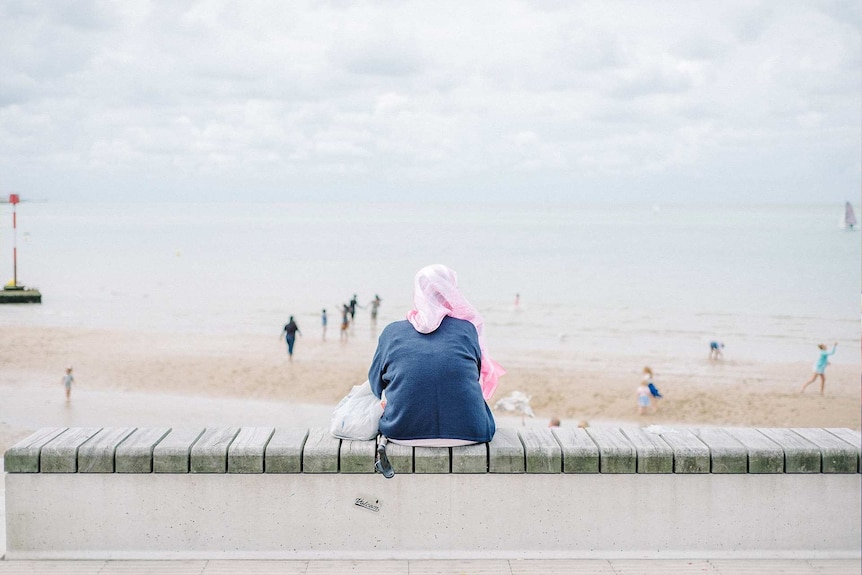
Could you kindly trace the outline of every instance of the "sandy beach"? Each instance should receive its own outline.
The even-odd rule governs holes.
[[[8,327],[3,331],[0,359],[0,388],[8,391],[0,409],[0,448],[4,449],[42,425],[63,424],[38,418],[9,417],[23,397],[44,401],[46,405],[64,404],[61,379],[65,365],[75,366],[72,405],[85,393],[101,394],[104,415],[114,397],[117,402],[130,397],[149,397],[169,404],[184,397],[229,402],[241,400],[282,405],[305,405],[324,426],[327,412],[352,386],[364,380],[377,342],[373,333],[360,323],[346,344],[331,335],[324,343],[317,332],[299,337],[294,361],[289,363],[283,341],[276,336],[239,335],[160,334],[72,328]],[[801,396],[797,391],[810,374],[811,363],[760,363],[720,360],[614,355],[579,357],[567,349],[535,351],[523,355],[503,348],[493,354],[508,370],[490,404],[516,390],[531,395],[536,418],[528,424],[543,425],[554,415],[570,426],[583,419],[593,424],[624,422],[639,425],[657,424],[860,428],[860,390],[858,365],[843,363],[832,364],[827,371],[826,395],[820,397],[815,383]],[[653,366],[658,387],[665,396],[655,414],[636,415],[635,392],[643,365]],[[285,425],[274,411],[253,424]]]

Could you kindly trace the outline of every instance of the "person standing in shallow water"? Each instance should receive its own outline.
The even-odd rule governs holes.
[[[71,387],[74,380],[72,373],[72,367],[66,367],[65,374],[62,379],[62,382],[65,388],[65,393],[67,403],[70,401]]]
[[[322,340],[324,341],[326,340],[326,336],[328,320],[327,312],[325,308],[322,311],[321,315],[322,335]]]
[[[807,387],[819,377],[820,379],[820,395],[823,396],[825,387],[825,370],[829,363],[828,358],[835,353],[837,346],[837,342],[835,342],[831,351],[826,351],[827,348],[826,344],[819,344],[820,355],[814,366],[814,372],[809,380],[805,382],[799,392],[800,394],[804,392]]]
[[[340,330],[340,341],[346,342],[348,337],[348,330],[350,323],[350,315],[349,308],[347,304],[342,304],[342,318]]]
[[[374,299],[370,302],[371,312],[371,319],[372,325],[376,325],[377,321],[378,313],[379,308],[382,301],[379,296],[380,295],[375,294]]]
[[[302,335],[295,321],[293,316],[290,316],[289,321],[284,327],[280,335],[284,335],[287,344],[289,358],[292,362],[293,350],[296,334]]]
[[[351,325],[355,320],[355,316],[356,308],[359,307],[358,304],[357,296],[355,293],[349,302],[349,307],[350,321]]]

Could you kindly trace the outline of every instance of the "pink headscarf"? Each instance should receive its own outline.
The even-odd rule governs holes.
[[[407,319],[418,332],[426,334],[435,331],[440,325],[444,317],[447,316],[471,322],[477,329],[481,353],[480,383],[482,388],[483,396],[486,400],[492,396],[498,384],[498,378],[507,372],[487,354],[485,347],[483,333],[483,318],[457,289],[457,277],[455,271],[443,265],[434,264],[417,271],[414,282],[414,307],[407,315]]]

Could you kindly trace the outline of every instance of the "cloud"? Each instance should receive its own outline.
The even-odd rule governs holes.
[[[542,189],[546,197],[565,201],[570,189],[635,189],[647,178],[673,198],[715,197],[690,183],[710,181],[728,197],[744,197],[765,180],[775,200],[808,199],[812,180],[842,196],[859,185],[862,65],[858,6],[854,2],[722,3],[558,3],[505,0],[497,2],[279,2],[272,0],[123,3],[103,2],[42,4],[0,1],[0,184],[40,190],[51,198],[77,193],[100,198],[153,190],[167,197],[230,197],[239,184],[259,198],[394,198],[427,197],[428,188],[449,199],[525,198],[531,189]],[[804,160],[821,162],[801,180],[785,167]],[[743,163],[757,173],[728,176]]]
[[[387,76],[400,77],[418,74],[422,67],[422,58],[418,47],[414,38],[404,33],[397,33],[387,25],[380,29],[366,29],[361,31],[351,30],[343,34],[339,34],[328,51],[328,55],[332,65],[353,74],[376,76]]]

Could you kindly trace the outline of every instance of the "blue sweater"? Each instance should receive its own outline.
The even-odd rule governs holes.
[[[836,347],[838,346],[833,346],[831,352],[827,352],[825,349],[820,351],[820,356],[817,361],[815,365],[815,372],[819,374],[824,372],[828,364],[828,358],[836,352]]]
[[[383,435],[398,440],[429,439],[455,439],[478,442],[489,442],[495,433],[494,418],[482,395],[479,380],[481,357],[477,331],[470,322],[445,316],[438,329],[429,334],[421,334],[406,320],[390,324],[381,333],[368,377],[372,390],[378,398],[385,388],[387,403],[378,428]]]

